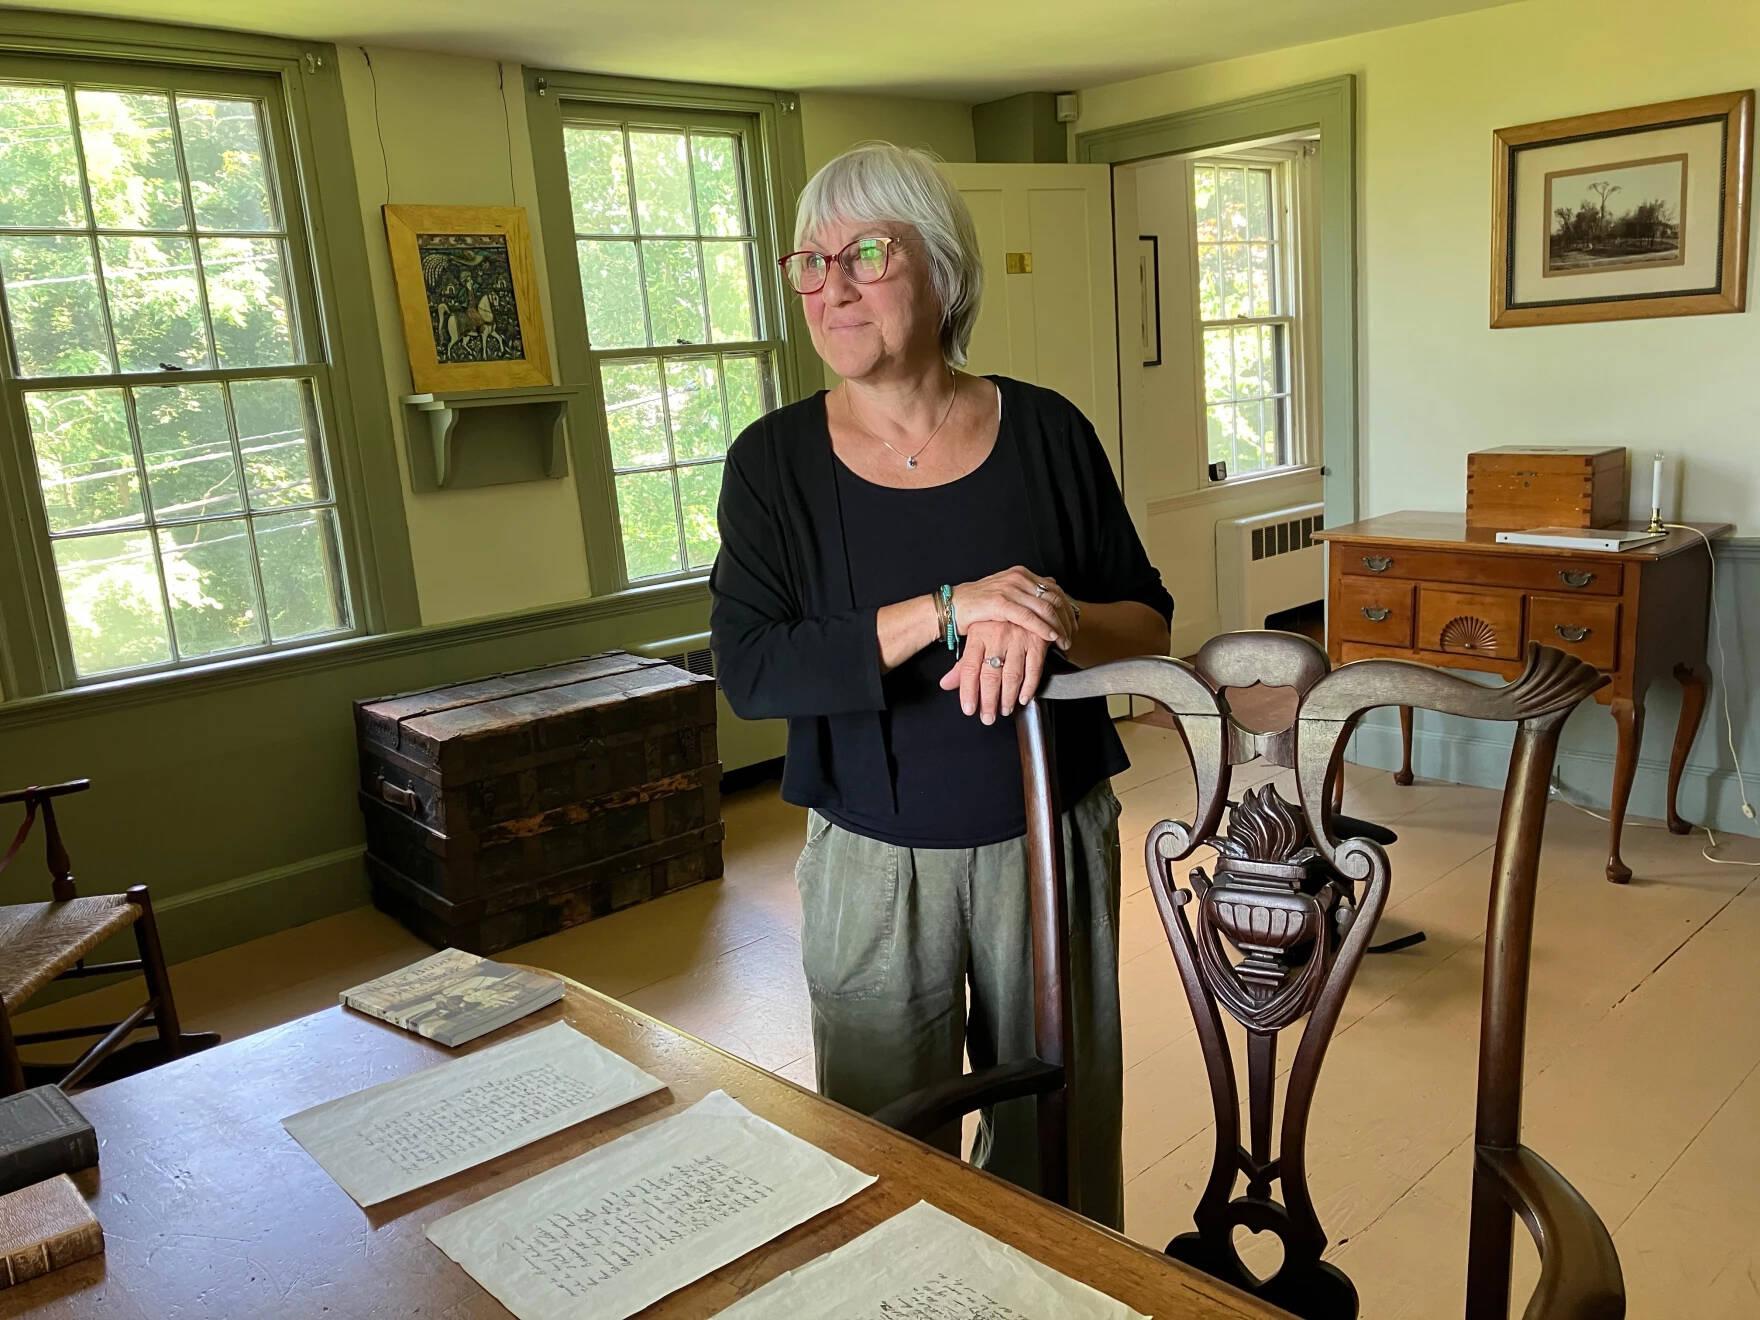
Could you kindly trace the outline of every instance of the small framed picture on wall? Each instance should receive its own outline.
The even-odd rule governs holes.
[[[1492,328],[1744,311],[1755,93],[1747,90],[1500,129],[1496,131],[1490,321]]]
[[[1146,235],[1139,238],[1139,276],[1141,320],[1141,349],[1143,366],[1160,365],[1162,360],[1161,342],[1158,237],[1153,235]]]

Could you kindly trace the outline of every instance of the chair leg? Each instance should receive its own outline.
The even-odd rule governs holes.
[[[153,1006],[158,1035],[170,1058],[180,1053],[180,1027],[147,886],[137,885],[126,890],[126,898],[141,910],[134,927],[144,975]]]
[[[13,1095],[26,1089],[22,1063],[12,1029],[10,1009],[0,1001],[0,1095]]]

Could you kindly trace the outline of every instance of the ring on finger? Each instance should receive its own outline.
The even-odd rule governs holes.
[[[1043,598],[1047,592],[1047,586],[1043,581],[1036,583],[1036,597]]]
[[[990,668],[1002,668],[1005,662],[1003,657],[999,656],[988,656],[985,662]]]

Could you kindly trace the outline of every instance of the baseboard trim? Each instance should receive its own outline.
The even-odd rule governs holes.
[[[1423,778],[1501,789],[1507,780],[1512,741],[1415,728],[1411,752],[1414,774]],[[1682,771],[1678,807],[1683,818],[1722,833],[1757,835],[1760,829],[1741,814],[1736,774],[1732,769],[1689,764]],[[1610,803],[1615,757],[1605,752],[1560,748],[1556,762],[1561,778],[1573,797],[1605,811]],[[1355,731],[1347,759],[1354,763],[1392,771],[1401,764],[1401,737],[1397,723],[1364,723]],[[1662,819],[1666,817],[1667,762],[1651,758],[1639,758],[1627,810],[1629,816]],[[1741,777],[1750,801],[1760,801],[1760,778],[1748,773]],[[1381,712],[1382,717],[1392,721],[1391,712]]]

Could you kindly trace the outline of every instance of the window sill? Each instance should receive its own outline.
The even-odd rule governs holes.
[[[230,688],[272,682],[307,673],[623,616],[708,602],[708,580],[701,576],[653,585],[644,585],[541,610],[494,616],[373,636],[356,636],[289,651],[269,652],[195,667],[86,683],[59,692],[0,701],[0,731],[80,715],[179,698]]]
[[[1156,516],[1213,503],[1237,499],[1279,497],[1301,485],[1321,480],[1322,468],[1318,465],[1282,468],[1269,472],[1238,476],[1223,482],[1208,483],[1200,489],[1150,501],[1147,506],[1147,514]]]

